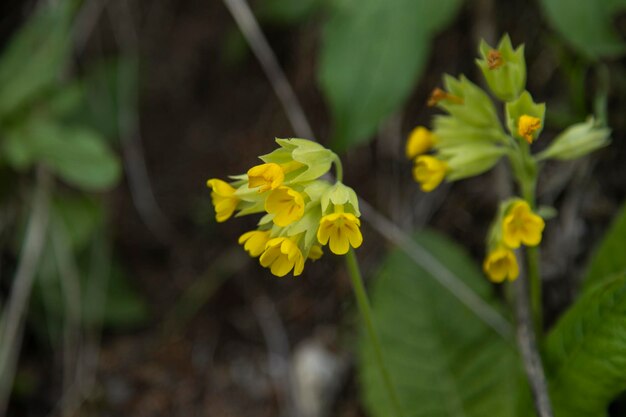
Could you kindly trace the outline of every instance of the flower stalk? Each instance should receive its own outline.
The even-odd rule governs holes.
[[[382,350],[373,322],[370,304],[363,282],[362,276],[355,253],[352,249],[348,251],[346,258],[347,269],[352,283],[360,314],[363,319],[369,341],[372,346],[374,351],[376,364],[379,369],[385,387],[395,416],[398,417],[403,417],[402,409],[389,372],[386,367]]]

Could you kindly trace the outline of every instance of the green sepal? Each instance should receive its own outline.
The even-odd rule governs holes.
[[[334,153],[315,142],[304,139],[281,139],[277,138],[276,141],[280,146],[280,148],[266,155],[259,157],[266,163],[274,163],[282,165],[295,161],[302,163],[306,166],[299,169],[294,177],[289,179],[289,183],[312,181],[327,173],[330,169],[333,161],[336,157]]]
[[[446,74],[443,78],[446,89],[449,93],[461,99],[461,103],[457,102],[453,99],[445,99],[440,101],[438,105],[449,113],[453,117],[458,119],[469,125],[478,127],[497,128],[500,126],[496,110],[491,99],[481,88],[471,82],[463,74],[458,79]]]
[[[353,189],[338,181],[332,186],[328,188],[321,197],[321,209],[323,214],[327,214],[332,211],[334,211],[335,206],[343,206],[344,210],[359,217],[360,213],[358,203],[358,198]],[[331,208],[330,204],[334,205]]]
[[[322,180],[317,180],[319,181],[315,181],[304,187],[304,193],[308,195],[309,199],[312,201],[319,201],[324,193],[331,187],[331,184],[326,181]]]
[[[435,146],[440,149],[450,146],[456,146],[469,143],[486,142],[490,143],[495,142],[500,142],[505,143],[508,138],[502,130],[501,126],[483,127],[478,127],[470,125],[459,119],[445,115],[436,115],[433,124],[434,128],[433,130]]]
[[[240,202],[237,208],[239,211],[235,215],[235,217],[239,217],[247,215],[252,214],[260,213],[265,211],[264,206],[264,201],[259,201],[254,202],[242,201]]]
[[[440,150],[440,152],[436,155],[447,163],[449,170],[445,177],[449,181],[454,181],[478,175],[492,168],[507,151],[505,147],[496,146],[490,143],[470,143],[463,145],[448,147]]]
[[[579,158],[593,151],[608,145],[610,141],[611,130],[609,128],[596,126],[595,122],[593,118],[589,118],[586,122],[573,125],[568,128],[554,139],[548,148],[541,152],[536,156],[537,160],[553,159],[564,160],[569,160]]]
[[[476,62],[483,74],[490,89],[497,98],[506,102],[515,100],[525,88],[526,78],[526,66],[524,54],[524,44],[520,45],[517,49],[514,49],[509,36],[505,34],[500,41],[496,50],[500,53],[503,61],[502,65],[496,68],[489,69],[487,57],[490,51],[495,50],[482,39],[478,50],[483,59],[477,59]]]
[[[286,235],[292,237],[304,233],[303,239],[300,242],[300,246],[305,257],[306,258],[312,246],[316,243],[318,243],[317,238],[317,232],[322,214],[320,204],[310,204],[306,210],[302,218],[288,226],[286,230]]]
[[[545,103],[535,103],[528,91],[524,91],[515,101],[509,102],[505,105],[507,126],[510,134],[519,139],[526,140],[518,134],[518,121],[521,116],[526,115],[539,118],[541,121],[541,125],[539,129],[533,133],[533,140],[535,140],[540,134],[544,127],[545,113]]]

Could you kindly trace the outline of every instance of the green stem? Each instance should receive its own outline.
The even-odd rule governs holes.
[[[339,182],[343,182],[343,167],[340,158],[336,155],[334,155],[333,162],[335,166],[335,168],[336,180]]]
[[[353,286],[359,310],[364,321],[369,338],[375,354],[375,359],[377,364],[395,414],[398,417],[403,415],[401,409],[400,404],[389,373],[385,365],[382,351],[379,340],[373,325],[371,309],[368,297],[364,286],[362,277],[358,263],[354,252],[351,248],[346,256],[347,267]]]
[[[608,101],[610,85],[610,75],[608,66],[602,62],[596,65],[596,93],[594,99],[594,111],[597,122],[600,126],[607,126],[608,122],[607,118],[608,110]]]
[[[541,339],[543,332],[542,294],[542,285],[539,268],[539,251],[538,247],[526,247],[526,253],[527,273],[529,280],[531,308],[535,331],[538,339]],[[528,203],[533,210],[535,209],[535,182],[536,176],[525,180],[520,183],[521,186],[522,196]]]

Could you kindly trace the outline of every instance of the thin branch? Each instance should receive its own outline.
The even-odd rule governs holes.
[[[315,140],[312,128],[287,78],[275,56],[246,0],[223,0],[239,27],[261,65],[283,107],[290,122],[295,132],[298,137]]]
[[[44,167],[39,166],[37,173],[37,181],[33,204],[10,296],[8,301],[0,328],[0,417],[5,415],[17,365],[22,338],[25,313],[27,309],[34,280],[46,239],[49,217],[49,197],[52,179]]]
[[[440,284],[451,292],[456,298],[505,339],[509,339],[512,333],[510,324],[502,315],[476,295],[473,290],[460,280],[444,265],[418,244],[398,226],[377,211],[362,198],[360,201],[363,217],[377,232],[404,251],[410,258],[433,276]],[[223,0],[235,19],[241,30],[261,64],[277,95],[280,99],[286,113],[297,135],[304,138],[314,140],[314,135],[305,115],[285,75],[279,65],[276,57],[261,30],[249,6],[245,0]]]
[[[515,308],[517,327],[517,340],[524,366],[531,388],[537,412],[539,417],[552,417],[553,413],[548,393],[546,379],[540,355],[538,351],[533,321],[530,308],[528,276],[523,269],[523,263],[518,250],[518,263],[520,266],[520,275],[514,284],[515,302]]]
[[[159,205],[154,194],[144,155],[141,139],[139,116],[137,112],[138,100],[136,91],[132,91],[130,102],[126,107],[120,100],[117,119],[125,170],[128,176],[128,182],[131,198],[136,209],[148,229],[163,243],[167,242],[176,236],[176,232]],[[127,2],[112,2],[116,4],[107,4],[106,6],[112,26],[115,39],[121,50],[132,63],[135,69],[138,64],[139,43],[137,31],[133,24],[131,12]],[[116,85],[118,97],[124,97],[125,91],[124,77],[119,74]],[[116,10],[111,9],[115,6]]]

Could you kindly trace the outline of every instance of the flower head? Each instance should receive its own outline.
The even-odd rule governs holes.
[[[432,148],[434,141],[433,134],[426,128],[422,126],[418,126],[412,130],[407,141],[406,146],[405,152],[408,159],[412,159],[420,155],[425,153]]]
[[[347,253],[350,247],[357,248],[362,244],[363,239],[360,230],[360,220],[354,214],[341,212],[336,212],[322,217],[317,233],[317,240],[323,245],[329,244],[331,251],[339,256]]]
[[[521,243],[528,246],[534,246],[540,243],[545,223],[543,219],[532,211],[527,202],[519,200],[513,203],[508,210],[502,222],[503,240],[506,245],[511,248],[518,248]]]
[[[506,279],[513,281],[519,276],[519,267],[515,255],[512,250],[504,247],[499,247],[493,251],[490,252],[484,262],[483,267],[484,271],[491,281],[498,283],[502,282]]]
[[[269,213],[274,215],[273,223],[281,227],[285,227],[302,217],[304,213],[304,199],[302,194],[286,186],[280,186],[270,193],[265,202],[265,210]]]
[[[287,237],[278,237],[269,240],[266,244],[265,249],[260,257],[260,263],[263,267],[270,268],[272,274],[281,278],[292,270],[295,277],[302,273],[304,266],[304,258],[297,244]]]
[[[257,257],[261,255],[264,251],[267,243],[270,239],[270,230],[265,231],[255,230],[247,232],[240,236],[238,243],[244,246],[244,248],[249,255],[253,257]]]
[[[234,194],[236,190],[230,184],[218,179],[209,179],[207,182],[207,186],[212,189],[211,196],[212,202],[215,208],[217,222],[223,222],[230,218],[236,209],[239,202],[239,200]]]
[[[247,173],[249,182],[247,187],[252,188],[259,187],[257,192],[261,193],[266,191],[275,189],[283,183],[284,179],[284,172],[280,165],[273,163],[264,163],[250,168]]]
[[[440,160],[432,156],[422,155],[415,160],[415,165],[413,169],[413,175],[415,180],[421,184],[421,189],[426,192],[434,190],[443,180],[448,169],[446,162]]]
[[[519,117],[518,124],[518,134],[524,138],[529,144],[532,143],[535,137],[535,132],[541,129],[541,119],[531,116],[525,114]]]

